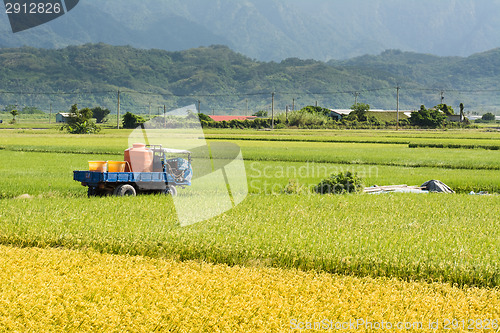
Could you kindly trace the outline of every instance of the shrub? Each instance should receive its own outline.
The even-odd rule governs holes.
[[[307,106],[303,108],[298,112],[303,112],[319,115],[329,116],[331,112],[329,109],[320,107],[318,106]]]
[[[360,192],[362,190],[363,186],[361,177],[359,177],[354,173],[349,172],[345,173],[342,172],[338,174],[333,174],[329,177],[321,181],[318,185],[314,187],[314,192],[322,194],[339,194]]]
[[[78,109],[77,104],[73,104],[70,111],[70,116],[67,120],[67,124],[62,127],[61,130],[65,129],[71,134],[89,134],[98,133],[100,129],[91,119],[93,115],[91,110],[88,108]]]
[[[446,115],[440,111],[436,109],[426,109],[424,105],[421,105],[420,111],[411,112],[410,123],[415,126],[433,128],[442,127],[444,124],[446,119]]]
[[[68,124],[67,129],[70,134],[94,134],[100,132],[101,128],[96,125],[93,121],[87,120],[81,123],[74,123],[73,125],[69,125]]]
[[[358,103],[351,106],[351,108],[352,112],[348,115],[353,119],[351,120],[357,120],[363,122],[368,120],[367,117],[367,113],[370,109],[370,105],[362,103]]]
[[[312,113],[305,111],[299,110],[301,111],[295,111],[288,114],[288,126],[295,126],[299,128],[324,127],[331,121],[329,117],[324,115],[321,113]],[[285,114],[280,114],[276,119],[281,123],[286,123]]]
[[[487,113],[483,115],[481,119],[484,121],[490,122],[491,121],[495,121],[495,119],[496,119],[494,114],[492,113]]]

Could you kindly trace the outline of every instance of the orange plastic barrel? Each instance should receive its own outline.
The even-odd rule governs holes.
[[[89,171],[104,172],[106,172],[107,166],[107,162],[103,161],[89,161]]]
[[[108,166],[108,172],[125,172],[125,170],[126,162],[122,161],[109,161],[107,162]]]
[[[146,148],[146,145],[141,143],[135,143],[132,148],[125,150],[124,155],[124,159],[127,166],[131,172],[152,172],[153,158],[153,153],[150,149]]]

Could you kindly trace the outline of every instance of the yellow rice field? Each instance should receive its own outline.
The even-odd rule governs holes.
[[[464,330],[462,326],[475,325],[490,332],[499,331],[487,328],[500,318],[500,289],[459,288],[437,283],[404,282],[392,279],[358,278],[317,273],[254,267],[232,267],[195,262],[179,262],[139,257],[115,256],[87,251],[29,248],[24,249],[0,246],[0,331],[19,332],[31,331],[72,332],[80,331],[181,332],[288,332],[295,328],[335,329],[335,325],[345,331],[371,331],[381,325],[391,325],[393,331],[402,331],[402,325],[412,331],[427,330],[429,321],[443,332],[446,324],[456,332]]]

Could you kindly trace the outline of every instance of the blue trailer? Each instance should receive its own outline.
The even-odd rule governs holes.
[[[191,181],[193,173],[191,165],[191,153],[187,151],[169,149],[165,149],[160,146],[148,146],[153,152],[153,172],[110,172],[88,171],[74,171],[73,179],[88,187],[88,196],[103,196],[107,195],[124,196],[134,196],[141,193],[162,193],[169,194],[173,196],[177,195],[177,188],[184,188],[191,185]],[[188,158],[169,158],[170,155],[185,154]]]

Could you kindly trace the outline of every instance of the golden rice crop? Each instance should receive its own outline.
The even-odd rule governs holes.
[[[27,331],[122,331],[145,332],[157,331],[202,332],[218,331],[225,332],[265,332],[288,331],[293,327],[304,327],[323,320],[323,325],[360,320],[370,323],[424,323],[439,320],[441,330],[446,319],[467,320],[500,319],[500,289],[457,288],[446,284],[407,282],[391,279],[358,278],[292,270],[284,270],[269,268],[249,268],[207,264],[202,262],[183,262],[139,257],[117,256],[86,251],[30,248],[23,249],[0,246],[0,331],[22,332]],[[364,325],[358,331],[368,330]]]

